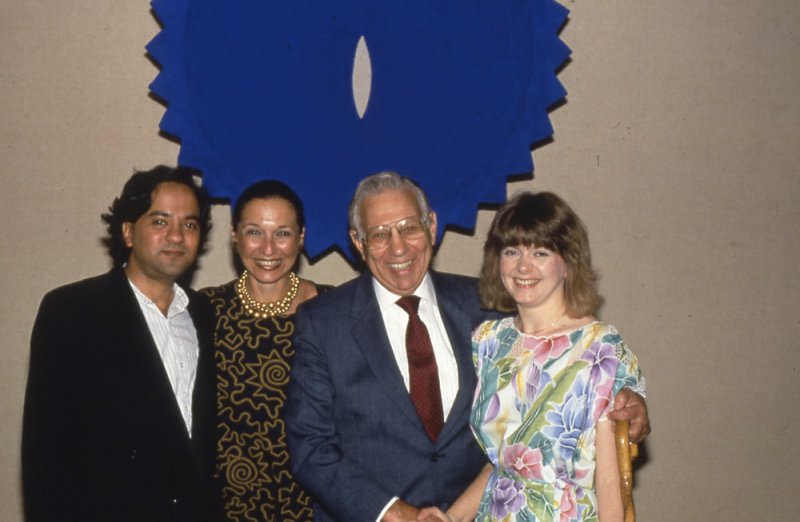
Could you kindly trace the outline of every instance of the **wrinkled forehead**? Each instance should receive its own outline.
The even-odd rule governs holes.
[[[361,207],[361,214],[362,222],[365,228],[394,223],[405,218],[423,218],[421,211],[415,196],[412,191],[405,189],[388,189],[376,194],[368,196],[363,200]]]

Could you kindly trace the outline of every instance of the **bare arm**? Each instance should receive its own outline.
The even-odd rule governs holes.
[[[429,507],[421,509],[416,521],[420,522],[432,522],[436,521],[453,522],[465,522],[474,520],[477,514],[480,501],[493,468],[492,464],[487,463],[479,474],[461,495],[456,500],[446,513],[435,507]]]
[[[620,485],[620,477],[617,462],[614,434],[614,423],[610,421],[602,421],[597,424],[595,485],[598,499],[599,518],[601,522],[623,522],[623,509]]]
[[[612,420],[626,420],[630,421],[630,429],[629,436],[632,441],[637,442],[641,442],[651,431],[650,423],[646,404],[643,397],[627,388],[624,388],[617,393],[614,400],[614,410],[610,412],[608,416]]]
[[[453,522],[473,521],[477,513],[481,498],[493,469],[492,464],[487,463],[476,478],[470,485],[458,498],[448,510],[447,514]]]

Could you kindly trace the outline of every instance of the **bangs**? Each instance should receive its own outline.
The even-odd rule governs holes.
[[[552,212],[547,212],[546,205],[526,204],[521,202],[514,209],[504,215],[500,216],[495,231],[496,247],[498,251],[503,248],[509,246],[540,247],[559,252],[553,240],[555,224],[552,216]]]
[[[552,251],[557,251],[555,245],[548,235],[536,229],[528,229],[521,227],[514,227],[503,231],[497,234],[497,246],[498,250],[509,246],[520,246],[540,248],[545,248]]]

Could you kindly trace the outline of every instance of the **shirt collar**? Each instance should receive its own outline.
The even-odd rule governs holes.
[[[432,280],[429,273],[427,271],[422,282],[412,294],[420,297],[421,302],[429,302],[435,307],[437,302]],[[378,301],[381,306],[394,305],[401,296],[386,289],[373,275],[372,280],[373,287]]]
[[[168,308],[167,319],[186,310],[189,300],[186,292],[177,283],[173,283],[173,299]],[[138,302],[144,306],[157,306],[154,301],[148,297],[129,279],[127,280],[133,290]]]

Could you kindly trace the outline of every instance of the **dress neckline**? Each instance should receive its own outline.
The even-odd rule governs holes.
[[[525,333],[522,329],[518,327],[517,322],[518,316],[513,316],[506,319],[510,321],[511,326],[522,336],[527,338],[542,339],[551,339],[557,337],[568,336],[575,332],[582,330],[589,326],[600,323],[602,322],[598,319],[594,319],[584,324],[549,334],[531,334]]]

